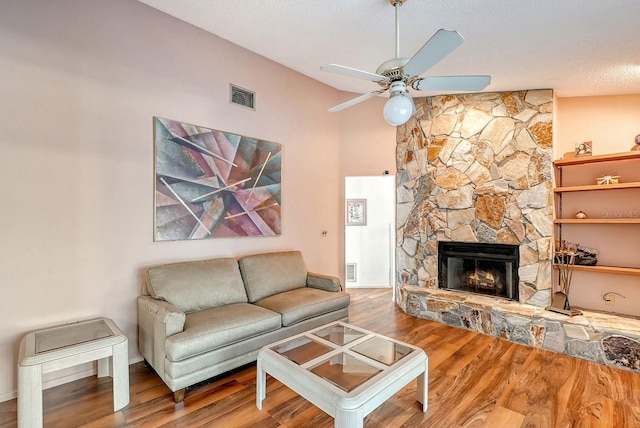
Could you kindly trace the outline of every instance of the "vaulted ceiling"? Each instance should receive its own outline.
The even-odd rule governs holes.
[[[400,9],[400,57],[411,57],[439,28],[456,29],[464,36],[465,42],[427,72],[425,76],[477,74],[490,74],[493,82],[484,91],[505,91],[526,89],[553,88],[560,97],[626,94],[640,94],[640,45],[638,41],[640,0],[408,0]],[[388,0],[138,0],[146,4],[340,90],[363,93],[378,89],[374,83],[320,71],[320,65],[333,62],[373,73],[381,63],[395,56],[395,11]]]

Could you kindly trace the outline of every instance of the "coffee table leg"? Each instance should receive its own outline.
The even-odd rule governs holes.
[[[363,428],[363,421],[365,416],[362,408],[347,410],[336,407],[336,414],[334,424],[334,428]]]
[[[257,366],[256,389],[256,405],[259,410],[263,409],[262,408],[262,402],[266,397],[266,373],[262,369],[261,359],[259,357],[257,360]]]
[[[419,375],[417,379],[417,401],[422,402],[423,412],[427,412],[428,404],[428,359],[425,362],[425,368],[424,372]]]

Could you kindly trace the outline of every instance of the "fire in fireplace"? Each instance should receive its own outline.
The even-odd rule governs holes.
[[[518,271],[519,249],[517,245],[504,244],[470,243],[443,241],[438,241],[438,287],[444,289],[469,292],[505,298],[518,301]]]

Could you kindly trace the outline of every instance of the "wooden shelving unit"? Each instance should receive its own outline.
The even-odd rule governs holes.
[[[554,222],[556,224],[640,224],[640,218],[590,218],[586,219],[555,219]]]
[[[591,266],[575,265],[573,270],[579,271],[583,271],[597,273],[603,273],[616,274],[627,275],[640,276],[640,268],[617,267],[613,266]],[[557,265],[554,265],[554,269],[558,269]]]
[[[555,193],[580,192],[587,191],[601,191],[618,190],[640,188],[640,182],[632,182],[628,183],[622,183],[603,185],[584,185],[576,186],[556,187],[554,190]]]
[[[592,163],[607,162],[640,159],[640,151],[628,152],[590,156],[585,156],[573,158],[561,159],[554,161],[554,165],[557,167],[586,164]]]
[[[577,224],[584,225],[611,225],[617,227],[633,227],[640,224],[640,217],[596,218],[577,219],[573,217],[575,211],[568,213],[563,213],[563,193],[623,191],[633,189],[640,189],[640,181],[602,185],[591,184],[566,186],[562,185],[564,169],[574,166],[610,162],[613,169],[621,162],[640,161],[640,151],[580,157],[556,160],[554,164],[556,172],[556,187],[554,191],[556,198],[555,241],[562,240],[563,227],[572,227]],[[640,268],[634,267],[602,266],[604,265],[591,266],[575,265],[574,270],[592,273],[640,276]],[[595,198],[602,193],[594,193]],[[638,196],[634,196],[634,202]],[[567,218],[570,214],[572,218]],[[553,268],[558,269],[557,265]],[[640,169],[640,163],[637,164]],[[616,245],[615,241],[612,245]]]

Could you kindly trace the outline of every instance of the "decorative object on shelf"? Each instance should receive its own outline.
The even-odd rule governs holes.
[[[155,156],[154,241],[257,236],[276,236],[281,234],[281,168],[282,148],[281,144],[157,117],[154,122]]]
[[[577,253],[572,249],[573,245],[563,240],[556,243],[556,250],[554,253],[554,264],[558,265],[559,275],[558,291],[553,294],[551,305],[544,309],[564,314],[571,317],[582,314],[580,310],[571,309],[568,298],[571,282],[573,270]]]
[[[346,199],[346,226],[366,226],[366,199]]]
[[[575,152],[576,156],[588,156],[592,155],[592,141],[585,141],[587,142],[577,143],[575,147]]]
[[[637,134],[634,140],[634,145],[631,149],[631,151],[636,151],[640,150],[640,134]]]
[[[585,266],[595,266],[597,263],[597,255],[599,254],[599,250],[592,248],[584,247],[579,244],[578,243],[577,247],[575,264]]]
[[[614,175],[605,175],[605,176],[597,178],[596,179],[596,183],[599,185],[618,184],[620,176]]]
[[[585,219],[587,218],[587,214],[582,211],[579,211],[575,216],[576,219]]]

